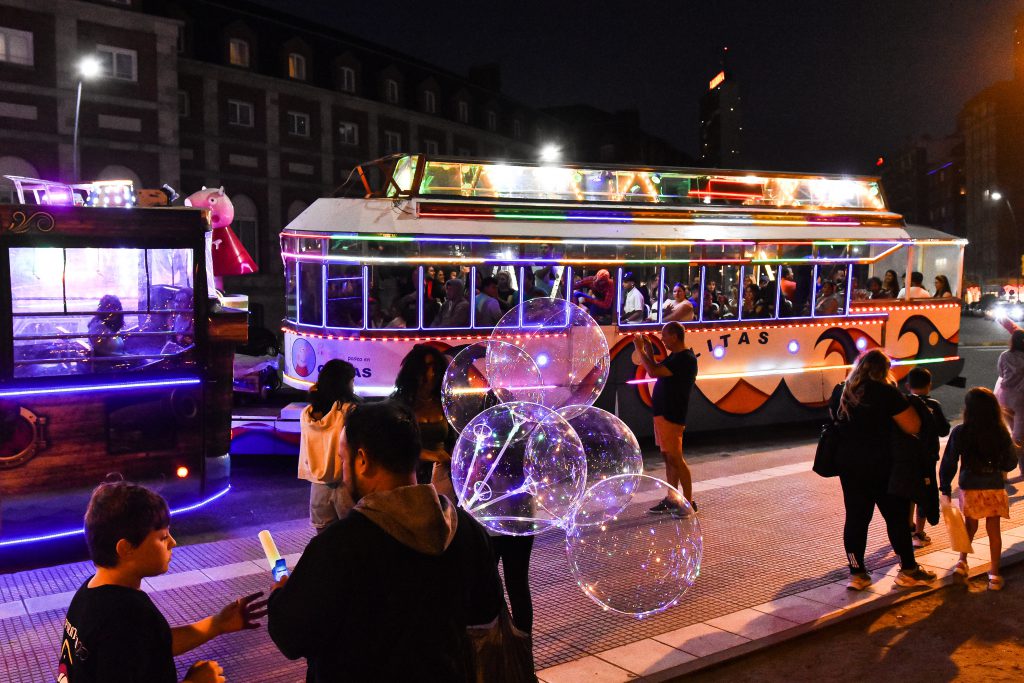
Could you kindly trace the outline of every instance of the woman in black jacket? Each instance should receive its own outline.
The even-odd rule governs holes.
[[[851,575],[848,587],[853,590],[863,590],[873,582],[864,562],[868,529],[875,506],[883,516],[891,546],[900,559],[901,568],[896,577],[896,584],[904,587],[926,585],[936,579],[935,574],[920,567],[915,560],[909,519],[910,500],[889,493],[894,458],[893,447],[895,428],[911,435],[917,434],[921,426],[920,417],[898,389],[890,371],[890,361],[884,353],[876,349],[862,354],[856,362],[845,385],[836,386],[831,403],[833,417],[848,425],[843,430],[840,464],[840,476],[845,508],[844,543]]]

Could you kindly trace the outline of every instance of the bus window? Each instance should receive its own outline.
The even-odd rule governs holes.
[[[298,262],[298,322],[301,324],[323,326],[323,312],[324,290],[323,273],[324,267],[321,262]]]
[[[617,276],[620,286],[617,320],[618,325],[623,326],[645,324],[648,320],[651,308],[648,302],[650,296],[645,296],[643,289],[647,287],[642,275],[634,271],[622,268],[617,268]]]
[[[419,267],[407,266],[372,266],[368,268],[369,285],[368,290],[370,315],[367,324],[371,329],[388,328],[408,328],[415,329],[419,327],[419,311],[418,307],[419,287]]]
[[[363,329],[364,303],[363,266],[351,264],[328,264],[327,271],[326,299],[327,303],[327,326],[336,328]]]
[[[779,291],[777,295],[777,317],[805,317],[811,315],[811,298],[814,287],[814,266],[803,263],[784,263],[779,266]]]
[[[703,293],[703,321],[737,319],[740,284],[740,267],[736,265],[724,265],[720,266],[706,266],[704,270]]]
[[[585,308],[598,324],[609,325],[613,322],[617,297],[617,282],[611,270],[607,268],[589,266],[574,268],[571,298],[573,302]]]
[[[60,249],[56,248],[11,248],[10,256],[15,378],[111,372],[138,371],[159,363],[161,368],[178,367],[193,363],[191,350],[194,344],[194,291],[191,285],[192,251],[185,249],[146,250],[121,248]]]
[[[955,297],[959,296],[959,287],[958,276],[960,264],[961,249],[960,245],[935,245],[919,244],[914,247],[914,270],[923,274],[923,288],[927,290],[935,297],[942,298]]]
[[[487,264],[475,268],[474,288],[471,299],[474,312],[473,323],[476,328],[493,328],[506,313],[521,303],[520,280],[522,276],[519,266],[499,264]]]
[[[848,292],[846,281],[849,274],[849,266],[845,264],[819,264],[817,268],[816,288],[813,312],[813,316],[823,316],[842,315],[846,313]]]
[[[424,320],[424,327],[447,329],[464,329],[470,327],[472,319],[474,276],[473,269],[459,264],[438,263],[424,268],[423,298]],[[434,273],[434,287],[428,287],[426,281],[432,269]],[[428,324],[426,314],[431,308],[435,311]]]
[[[680,322],[688,322],[695,321],[699,316],[699,300],[701,289],[700,266],[688,264],[675,264],[663,267],[664,296],[658,305],[658,322],[665,322],[675,321]]]
[[[286,260],[284,265],[285,275],[285,306],[286,304],[285,318],[290,321],[297,322],[298,299],[297,298],[297,262],[292,260]]]

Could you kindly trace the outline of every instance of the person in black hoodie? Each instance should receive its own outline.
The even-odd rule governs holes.
[[[935,495],[934,510],[925,509],[919,503],[911,520],[913,526],[912,541],[915,548],[925,547],[932,542],[925,530],[926,516],[931,513],[936,523],[938,518],[937,482],[935,467],[939,460],[939,438],[949,435],[951,426],[938,400],[930,396],[932,385],[930,372],[924,368],[916,367],[909,371],[906,382],[909,393],[919,398],[927,409],[934,428],[926,430],[923,418],[921,437],[928,436],[927,443],[922,444],[927,463],[925,470],[929,484],[929,499]]]
[[[307,658],[307,681],[469,681],[470,646],[465,627],[494,621],[502,605],[501,588],[485,531],[468,513],[456,507],[429,484],[416,485],[415,468],[420,455],[420,440],[415,418],[407,408],[393,401],[357,405],[348,416],[342,440],[344,483],[356,504],[347,517],[335,523],[310,541],[291,575],[276,583],[268,605],[268,632],[286,658]]]

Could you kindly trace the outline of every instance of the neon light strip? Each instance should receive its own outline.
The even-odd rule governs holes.
[[[137,382],[100,384],[90,385],[52,387],[24,389],[10,389],[0,390],[0,398],[9,397],[58,394],[81,393],[96,391],[120,391],[159,387],[193,385],[200,384],[201,380],[197,378],[189,378],[185,379],[141,381]]]
[[[700,374],[697,379],[732,379],[759,376],[768,376],[786,374],[801,374],[809,372],[836,370],[848,370],[853,368],[853,364],[806,367],[765,370],[758,370],[730,373],[722,373]],[[958,356],[933,359],[891,361],[891,365],[896,366],[930,364],[960,360]],[[655,383],[657,378],[646,378],[629,380],[625,383],[632,385]]]
[[[601,259],[584,259],[516,258],[512,259],[494,258],[487,259],[481,258],[441,256],[429,257],[356,257],[313,254],[299,254],[292,252],[282,252],[281,257],[301,262],[318,263],[329,262],[334,263],[431,264],[456,264],[477,265],[490,263],[531,265],[540,263],[583,265],[634,264],[688,264],[693,263],[728,264],[749,262],[748,258],[738,257],[731,259],[632,259],[627,260]]]
[[[467,236],[463,237],[405,236],[319,233],[283,232],[281,236],[308,239],[325,239],[355,241],[411,242],[476,243],[547,244],[638,246],[701,245],[754,245],[755,241],[745,240],[642,240],[565,239],[489,237],[485,238]],[[809,242],[793,242],[793,244],[809,244]],[[96,313],[91,310],[90,315]]]
[[[542,390],[549,390],[559,388],[559,385],[533,385],[531,386],[520,386],[482,387],[466,387],[454,389],[451,393],[455,395],[478,394],[486,393],[495,389],[513,391]]]
[[[39,536],[25,537],[0,541],[0,547],[21,545],[51,540],[79,535],[84,535],[84,528],[78,528]],[[209,504],[227,494],[232,489],[230,484],[226,488],[206,499],[194,504],[180,508],[170,510],[170,515],[173,516],[193,511]]]
[[[607,222],[638,223],[670,223],[727,225],[754,225],[760,223],[763,227],[778,226],[796,227],[819,226],[858,227],[865,225],[858,221],[808,221],[786,220],[765,220],[733,218],[728,217],[702,218],[630,216],[549,215],[541,214],[499,214],[444,212],[428,212],[420,215],[431,218],[470,219],[502,219]]]

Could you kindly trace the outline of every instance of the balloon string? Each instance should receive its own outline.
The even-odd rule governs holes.
[[[531,480],[527,480],[517,489],[509,491],[495,499],[488,501],[477,507],[469,508],[469,512],[477,512],[513,496],[518,495],[529,489],[529,485],[533,483]],[[471,504],[474,501],[470,501]]]
[[[481,487],[487,484],[494,471],[502,459],[507,449],[512,442],[514,437],[518,431],[526,422],[526,419],[515,423],[510,433],[494,461],[480,483]],[[474,492],[474,495],[466,504],[467,509],[470,508],[480,495],[479,492]],[[477,456],[478,450],[474,455],[470,468],[467,472],[472,472]],[[469,481],[468,479],[464,483],[461,498],[465,497],[465,490],[468,485]],[[538,423],[531,432],[523,437],[528,439],[534,430],[541,425]]]

